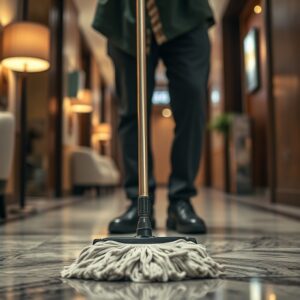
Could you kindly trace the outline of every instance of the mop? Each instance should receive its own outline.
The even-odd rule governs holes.
[[[115,281],[126,280],[136,282],[158,282],[177,281],[186,279],[205,278],[217,278],[223,273],[223,267],[212,259],[207,253],[205,247],[197,243],[196,238],[184,237],[153,237],[151,225],[148,188],[147,119],[146,64],[146,43],[145,34],[146,30],[145,19],[145,0],[136,0],[137,32],[137,79],[138,125],[139,194],[138,203],[138,223],[135,237],[111,237],[93,240],[93,244],[84,248],[77,259],[69,266],[64,267],[61,276],[65,278],[90,279],[100,281]]]

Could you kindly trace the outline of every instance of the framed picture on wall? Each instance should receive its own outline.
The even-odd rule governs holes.
[[[67,97],[72,98],[76,98],[77,96],[78,91],[84,89],[85,83],[85,72],[81,70],[75,70],[77,71],[69,72],[67,75]]]
[[[246,87],[248,93],[252,93],[256,91],[260,88],[260,75],[259,52],[259,32],[257,28],[251,28],[245,37],[243,42],[244,50],[244,63]]]

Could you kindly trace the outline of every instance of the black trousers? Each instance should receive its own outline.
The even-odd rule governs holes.
[[[176,201],[176,199],[189,198],[196,195],[194,181],[199,167],[205,122],[205,105],[207,97],[207,83],[209,71],[210,53],[210,43],[207,28],[200,27],[191,31],[158,47],[153,37],[147,63],[147,74],[148,114],[151,114],[151,100],[155,84],[155,70],[159,59],[162,59],[166,67],[166,74],[168,79],[172,113],[176,124],[175,133],[171,154],[171,173],[169,179],[169,201]],[[108,52],[112,59],[115,67],[116,90],[119,101],[119,110],[120,118],[119,129],[125,173],[124,187],[128,198],[135,202],[138,196],[138,163],[137,130],[136,58],[126,53],[109,43]],[[155,187],[155,180],[153,174],[153,164],[151,147],[149,138],[149,193],[154,199]]]

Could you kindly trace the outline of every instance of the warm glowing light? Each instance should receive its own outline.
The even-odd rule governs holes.
[[[0,27],[4,27],[8,24],[12,22],[16,16],[17,12],[18,4],[20,4],[16,1],[0,1],[0,12],[1,10],[0,17]]]
[[[89,101],[88,103],[87,101],[75,98],[76,99],[72,99],[71,102],[72,112],[77,113],[88,113],[92,112],[92,106]]]
[[[162,111],[162,116],[165,118],[170,118],[172,116],[172,112],[171,109],[167,108],[164,108]]]
[[[254,8],[254,12],[257,14],[260,14],[262,11],[262,7],[260,5],[256,5]]]
[[[276,294],[272,293],[270,293],[269,296],[268,300],[276,300],[277,299]]]
[[[260,281],[256,279],[252,279],[250,282],[250,284],[249,289],[250,287],[249,295],[249,299],[252,300],[262,300],[262,286]]]
[[[91,91],[87,89],[81,89],[83,90],[79,90],[77,94],[77,98],[71,100],[72,110],[73,112],[78,113],[89,113],[93,111],[92,102]]]
[[[82,104],[75,104],[73,105],[72,106],[72,111],[76,113],[90,113],[92,111],[92,107],[90,105]]]
[[[89,103],[91,103],[92,99],[91,91],[88,89],[82,89],[78,91],[77,96],[78,99],[85,101]]]
[[[102,123],[100,124],[94,128],[93,133],[93,138],[94,138],[100,141],[109,141],[111,138],[112,133],[111,126],[109,123]]]
[[[88,113],[92,112],[91,98],[91,94],[90,90],[86,89],[81,89],[77,94],[77,98],[71,100],[72,112],[79,113]]]
[[[19,72],[38,72],[43,71],[49,69],[50,64],[48,63],[50,62],[41,59],[28,57],[14,57],[10,58],[7,58],[3,60],[2,60],[1,64],[5,67],[11,70]]]
[[[18,22],[7,25],[3,30],[3,38],[2,65],[5,67],[18,72],[38,72],[47,70],[50,66],[49,61],[49,51],[50,47],[49,42],[49,29],[43,25],[30,22]]]

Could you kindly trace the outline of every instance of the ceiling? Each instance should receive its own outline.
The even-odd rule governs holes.
[[[114,69],[112,63],[110,59],[106,53],[106,38],[102,35],[95,31],[91,26],[94,16],[96,9],[97,4],[97,0],[73,0],[77,8],[79,17],[79,25],[95,57],[98,62],[101,73],[106,80],[107,84],[112,85],[114,84]]]

